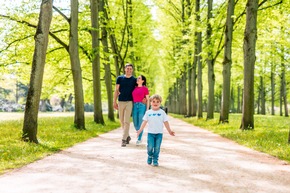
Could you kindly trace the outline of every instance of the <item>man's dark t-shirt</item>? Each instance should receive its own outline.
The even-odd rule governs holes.
[[[126,78],[125,75],[122,75],[117,77],[116,84],[119,84],[119,91],[120,93],[118,97],[118,101],[131,101],[133,100],[132,93],[136,85],[136,78],[133,76],[129,77],[131,78]]]

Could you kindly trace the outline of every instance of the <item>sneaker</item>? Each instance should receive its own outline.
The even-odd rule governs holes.
[[[141,140],[137,140],[136,143],[136,145],[141,145],[142,141]]]
[[[147,163],[149,165],[153,164],[152,163],[152,157],[150,156],[148,156]]]
[[[122,147],[126,147],[126,140],[122,140],[121,148]]]
[[[131,137],[129,135],[126,140],[126,144],[130,144],[129,143],[131,139]]]
[[[156,167],[159,165],[157,161],[153,161],[153,166],[157,166]]]

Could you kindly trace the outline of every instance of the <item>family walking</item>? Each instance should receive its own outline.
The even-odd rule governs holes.
[[[140,145],[142,143],[142,139],[143,131],[148,122],[147,152],[148,156],[147,162],[150,166],[153,163],[154,166],[158,166],[158,161],[163,134],[163,125],[165,126],[170,135],[174,136],[175,134],[170,128],[167,114],[160,108],[162,100],[161,96],[158,95],[154,95],[149,98],[149,91],[146,85],[146,76],[141,75],[136,78],[133,75],[133,64],[125,64],[125,74],[117,77],[115,90],[114,95],[114,102],[113,106],[119,113],[119,117],[123,131],[122,141],[121,146],[126,148],[126,144],[130,143],[131,138],[129,134],[130,122],[131,115],[132,113],[133,122],[135,129],[137,132],[137,138],[136,145]],[[151,104],[151,110],[148,109]]]

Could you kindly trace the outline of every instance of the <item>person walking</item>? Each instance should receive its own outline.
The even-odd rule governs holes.
[[[117,77],[116,82],[113,105],[116,110],[118,110],[119,114],[119,118],[121,123],[121,127],[123,128],[123,133],[121,146],[126,148],[126,144],[129,144],[131,137],[129,136],[130,120],[132,112],[133,102],[132,103],[133,100],[132,93],[136,85],[136,78],[132,75],[133,73],[133,65],[129,63],[125,65],[125,74]],[[118,102],[117,104],[117,100],[118,98]]]
[[[168,121],[169,119],[165,111],[160,108],[161,103],[162,99],[160,95],[155,94],[150,97],[150,99],[151,109],[147,111],[146,112],[143,118],[143,121],[140,128],[137,132],[137,138],[144,129],[147,123],[148,123],[148,127],[147,146],[147,151],[148,157],[147,162],[150,166],[151,165],[153,160],[153,166],[158,166],[159,164],[158,162],[160,150],[161,145],[163,136],[163,125],[165,126],[167,130],[170,135],[175,136],[175,132],[170,129],[170,126]]]
[[[149,91],[147,87],[146,86],[146,77],[142,75],[139,75],[137,79],[137,88],[136,86],[132,93],[133,99],[133,114],[132,112],[133,123],[136,131],[138,131],[139,130],[142,123],[142,119],[147,109],[148,111],[149,107]],[[138,137],[137,142],[136,140],[136,145],[140,145],[142,142],[142,140],[143,130]]]

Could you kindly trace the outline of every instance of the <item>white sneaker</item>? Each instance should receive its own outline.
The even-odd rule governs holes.
[[[142,141],[141,140],[137,140],[136,143],[136,145],[141,145]]]

